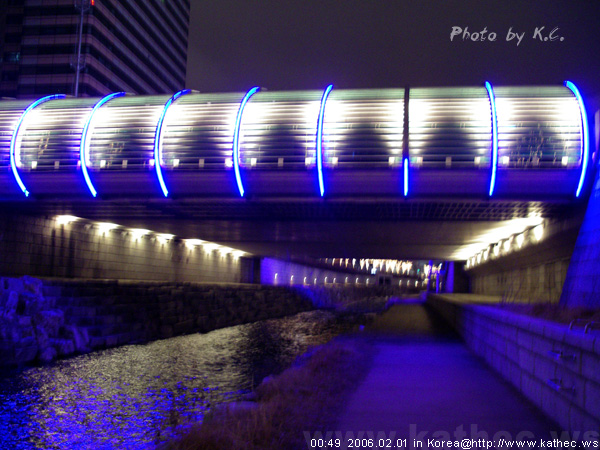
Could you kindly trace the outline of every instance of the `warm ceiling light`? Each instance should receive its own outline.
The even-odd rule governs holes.
[[[146,229],[141,229],[137,228],[135,229],[131,229],[130,228],[129,233],[134,240],[138,240],[142,237],[146,235],[151,233],[151,231]]]
[[[162,243],[166,242],[174,238],[174,236],[173,234],[169,234],[164,233],[160,234],[157,234],[156,237],[157,240]]]
[[[542,238],[544,233],[544,229],[543,224],[541,224],[533,228],[533,234],[537,242],[538,241],[539,242]]]
[[[95,225],[97,226],[99,234],[103,234],[119,227],[119,225],[112,223],[104,222],[100,222]]]
[[[67,225],[78,220],[79,220],[79,218],[75,216],[69,215],[60,215],[55,217],[57,218],[55,219],[58,225]]]

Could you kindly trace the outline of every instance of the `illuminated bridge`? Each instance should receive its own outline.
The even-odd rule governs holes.
[[[69,213],[91,218],[152,227],[187,236],[199,234],[213,240],[239,244],[249,250],[263,250],[279,240],[289,245],[283,254],[305,252],[313,256],[342,256],[343,245],[362,238],[364,252],[397,253],[398,247],[385,247],[385,239],[399,233],[387,227],[402,221],[407,257],[422,252],[436,258],[457,259],[456,246],[436,241],[435,237],[455,235],[456,242],[481,233],[491,222],[517,218],[563,216],[582,194],[589,169],[588,124],[584,103],[575,85],[567,81],[564,86],[536,87],[501,87],[486,83],[479,87],[345,90],[328,87],[324,90],[275,92],[254,88],[245,93],[206,94],[185,90],[170,96],[133,96],[118,92],[103,98],[72,98],[56,95],[34,101],[10,100],[0,101],[0,199],[13,207],[45,214]],[[472,225],[457,227],[422,221],[467,221]],[[355,221],[377,222],[378,231],[368,227],[357,231]],[[325,235],[315,222],[334,222]],[[369,232],[380,235],[368,248]],[[282,254],[281,249],[269,248],[267,252]]]
[[[568,83],[563,87],[494,87],[487,83],[484,87],[365,90],[336,90],[329,87],[324,91],[270,92],[255,88],[244,94],[202,94],[184,90],[172,96],[131,96],[116,92],[102,99],[50,96],[35,101],[4,101],[0,103],[0,196],[57,195],[100,197],[135,195],[153,196],[295,197],[394,196],[411,198],[428,197],[506,198],[531,200],[568,199],[580,196],[588,163],[585,110],[575,85]]]

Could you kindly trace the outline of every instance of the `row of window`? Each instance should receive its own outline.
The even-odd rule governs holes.
[[[155,45],[149,45],[148,38],[139,34],[134,27],[128,27],[129,31],[135,34],[138,39],[149,49],[152,48],[157,45],[161,46],[167,55],[171,55],[174,50],[179,56],[185,60],[187,52],[186,43],[187,45],[187,28],[184,35],[180,36],[180,40],[175,40],[169,32],[164,27],[164,21],[156,20],[150,14],[148,17],[151,23],[147,23],[140,14],[136,7],[129,2],[119,2],[143,29],[153,28],[157,31],[152,34],[148,34],[148,37],[153,37],[153,35],[162,37],[155,40]],[[119,22],[125,26],[131,22],[118,8],[111,8],[106,4],[108,10],[116,17]],[[101,9],[95,8],[90,13],[99,18],[104,16]],[[102,19],[106,27],[113,23],[105,17]],[[164,44],[165,37],[169,42],[172,48],[167,48]],[[146,9],[146,2],[144,2],[144,9]]]
[[[68,65],[22,65],[20,69],[20,75],[49,75],[70,74],[74,74],[74,69]],[[110,91],[116,91],[123,90],[124,86],[120,86],[112,80],[108,78],[97,69],[94,64],[87,64],[84,68],[82,72],[87,73],[94,77],[102,84],[108,87]],[[115,66],[110,70],[120,79],[139,92],[143,91],[141,87],[124,72]],[[88,53],[95,57],[98,52],[94,48],[93,50]],[[66,92],[71,94],[71,91]]]
[[[163,2],[171,14],[163,15],[164,20],[160,20],[160,16],[164,13],[157,8],[154,8],[154,14],[151,13],[150,6],[151,2],[144,0],[139,2],[139,6],[144,9],[148,18],[161,27],[162,27],[163,23],[167,23],[170,27],[172,32],[179,37],[179,41],[172,41],[173,45],[181,47],[187,43],[188,29],[188,24],[184,23],[176,12],[172,8],[173,1]],[[129,11],[135,17],[134,13],[135,9],[131,3],[127,2],[121,2]],[[176,20],[180,22],[178,25],[171,20]],[[185,54],[187,49],[183,47],[183,54]],[[158,15],[158,22],[153,21]],[[189,13],[184,16],[187,17],[189,22]]]
[[[172,56],[174,49],[185,62],[181,62],[179,59],[167,60],[160,54],[152,54],[155,58],[159,59],[161,64],[165,67],[173,67],[180,71],[181,75],[177,76],[179,82],[182,86],[185,82],[185,70],[186,50],[181,50],[184,43],[180,42],[178,45],[171,38],[170,40],[174,47],[169,47],[164,43],[163,39],[156,39],[153,45],[149,40],[151,34],[144,35],[135,27],[127,26],[131,21],[125,17],[120,11],[110,9],[117,19],[143,46],[149,50],[159,46],[167,57]],[[71,16],[76,12],[72,6],[58,6],[48,7],[39,6],[25,8],[25,17],[62,16]],[[93,8],[89,11],[89,15],[94,17],[104,25],[110,31],[115,34],[115,37],[129,47],[138,47],[131,42],[119,28],[114,26],[114,21],[104,15],[100,8]],[[121,4],[130,6],[126,1]],[[156,27],[159,23],[153,23]]]
[[[164,3],[175,19],[179,24],[181,28],[185,33],[186,39],[187,36],[189,24],[190,8],[189,1],[185,0],[186,6],[181,2],[175,2],[169,1]],[[175,11],[174,7],[178,9],[180,12]],[[185,21],[187,17],[187,22]]]
[[[111,61],[107,59],[106,55],[93,45],[86,44],[82,46],[82,54],[89,54],[93,56],[109,70],[113,71],[121,78],[127,81],[128,84],[136,89],[138,93],[151,93],[134,81],[126,74],[113,65]],[[141,67],[139,63],[132,60],[116,46],[111,46],[110,51],[134,72],[148,83],[156,93],[161,93],[166,90],[156,82],[153,77],[148,77],[148,71]],[[23,55],[74,55],[76,51],[75,45],[69,44],[61,44],[63,45],[31,46],[24,46],[22,49]],[[165,70],[155,67],[149,67],[154,77],[160,78],[162,82],[166,84],[171,91],[177,90],[180,86],[173,86],[173,82],[165,76]],[[94,36],[101,42],[106,42],[107,40],[98,29],[92,26],[86,26],[86,34]],[[26,35],[43,34],[44,27],[26,27]],[[74,33],[76,25],[63,28],[71,28]],[[73,34],[68,32],[64,34]]]

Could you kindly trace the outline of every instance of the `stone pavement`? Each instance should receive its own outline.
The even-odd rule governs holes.
[[[396,432],[395,438],[408,438],[408,447],[412,449],[413,439],[421,440],[427,449],[427,440],[432,438],[459,439],[527,438],[535,436],[550,440],[552,431],[559,429],[506,382],[488,368],[483,361],[473,355],[441,320],[427,310],[424,304],[395,305],[362,332],[372,343],[376,351],[371,369],[364,381],[352,395],[336,429],[344,436],[351,431],[356,438],[361,430],[390,438],[390,432]]]

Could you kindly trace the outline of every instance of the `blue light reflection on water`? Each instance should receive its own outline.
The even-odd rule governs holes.
[[[175,424],[181,429],[203,419],[203,415],[215,404],[239,399],[266,375],[279,371],[305,350],[309,344],[324,342],[328,338],[330,330],[315,337],[314,330],[299,323],[295,316],[222,329],[205,334],[196,334],[158,341],[144,345],[127,346],[75,357],[46,367],[31,368],[19,373],[0,375],[0,448],[21,450],[42,449],[148,449],[171,433]]]

